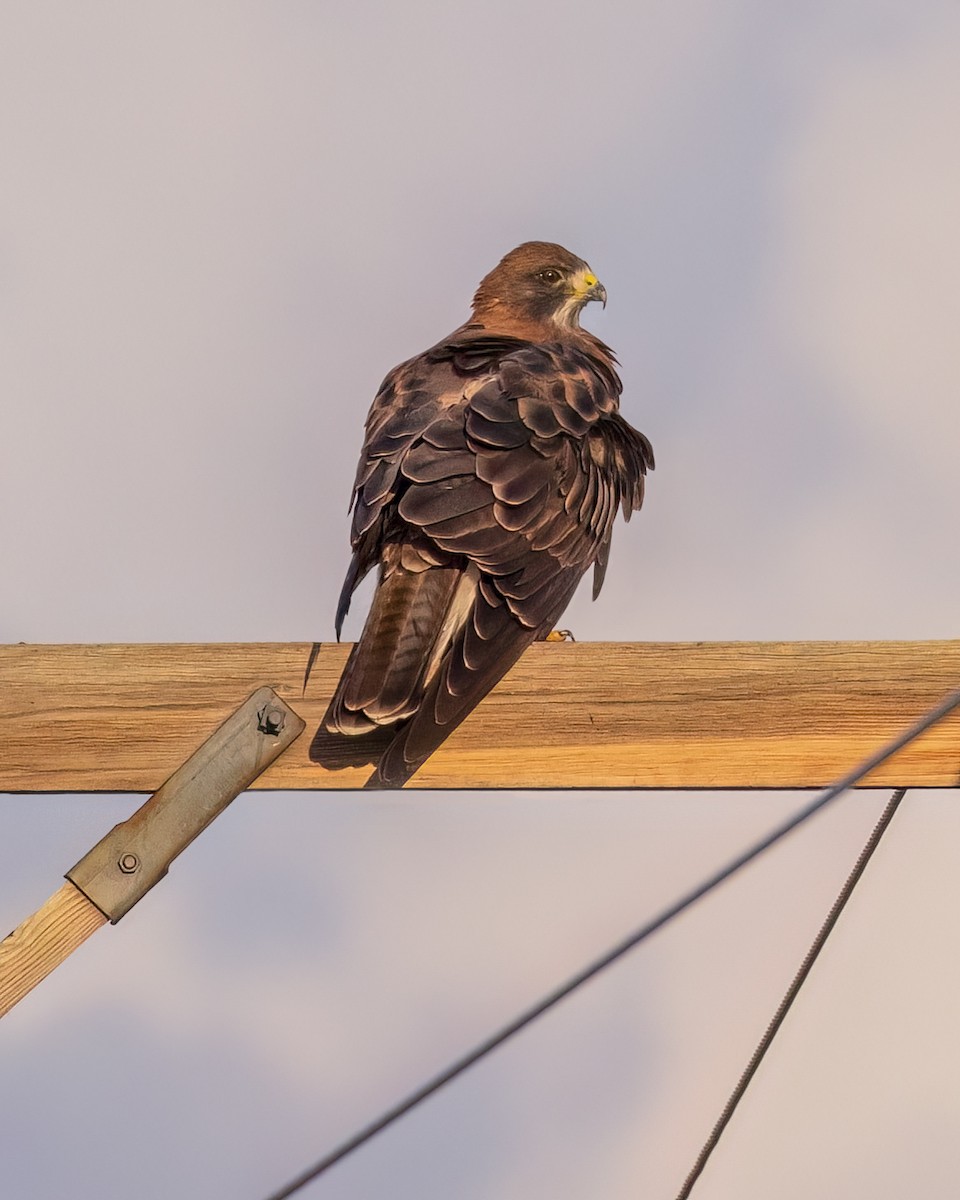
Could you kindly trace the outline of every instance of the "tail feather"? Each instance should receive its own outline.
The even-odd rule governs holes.
[[[580,571],[573,569],[558,577],[551,587],[551,597],[543,602],[545,618],[540,626],[526,627],[504,601],[482,584],[474,590],[468,619],[462,622],[445,652],[438,669],[430,678],[417,711],[400,729],[381,757],[367,787],[401,788],[428,758],[465,719],[516,662],[531,643],[547,632],[566,607],[579,581]]]
[[[470,619],[462,626],[446,652],[438,670],[431,678],[417,712],[400,730],[382,756],[368,786],[400,788],[466,717],[518,659],[540,630],[522,625],[502,602],[491,606],[481,593],[475,592],[471,608]]]
[[[462,572],[454,567],[438,567],[412,573],[398,566],[385,575],[377,588],[362,635],[353,650],[322,724],[328,731],[349,734],[365,733],[378,725],[397,723],[416,712],[423,689],[423,678]]]

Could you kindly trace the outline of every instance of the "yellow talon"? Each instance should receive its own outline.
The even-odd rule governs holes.
[[[544,640],[548,642],[575,642],[576,640],[574,636],[570,630],[555,630],[549,632]]]

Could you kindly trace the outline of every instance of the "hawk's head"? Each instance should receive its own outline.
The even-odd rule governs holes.
[[[587,263],[558,244],[533,241],[524,243],[508,253],[481,282],[474,298],[474,319],[511,317],[525,321],[553,324],[562,328],[579,328],[579,313],[590,300],[606,301],[606,291]]]

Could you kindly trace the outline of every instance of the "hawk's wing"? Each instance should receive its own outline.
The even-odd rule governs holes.
[[[382,576],[364,629],[324,720],[328,729],[357,733],[381,724],[404,723],[378,765],[379,782],[399,787],[506,673],[530,642],[545,635],[561,615],[586,569],[595,566],[595,595],[602,583],[615,513],[620,507],[626,518],[642,504],[644,471],[654,466],[651,445],[618,414],[619,379],[610,367],[581,349],[564,344],[533,345],[516,339],[466,334],[398,367],[387,379],[371,410],[356,484],[353,535],[354,554],[338,613],[338,631],[353,588],[376,562]]]

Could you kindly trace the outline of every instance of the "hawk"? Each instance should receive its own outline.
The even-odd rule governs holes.
[[[613,351],[579,325],[580,312],[589,301],[606,302],[606,291],[587,263],[557,244],[534,241],[513,249],[480,283],[469,320],[432,348],[394,368],[385,378],[370,410],[352,498],[352,554],[336,616],[337,639],[357,584],[376,566],[379,580],[362,634],[354,646],[318,734],[362,735],[385,726],[394,733],[370,784],[400,788],[507,672],[531,642],[548,636],[590,566],[595,599],[603,583],[616,511],[628,519],[642,504],[645,473],[655,465],[650,442],[618,413],[621,386]]]

